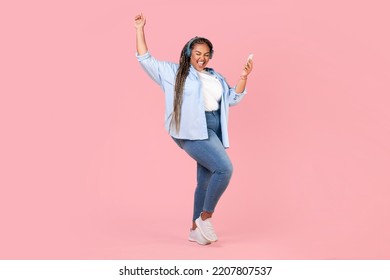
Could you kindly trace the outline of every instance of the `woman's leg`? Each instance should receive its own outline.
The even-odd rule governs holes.
[[[213,111],[211,112],[205,112],[208,131],[208,139],[202,140],[191,140],[177,139],[173,138],[175,142],[191,156],[197,163],[197,186],[195,192],[194,198],[193,231],[198,226],[203,236],[209,241],[216,241],[217,237],[210,219],[220,198],[228,186],[233,170],[232,164],[222,143],[222,139],[220,123],[220,111]]]
[[[194,220],[198,217],[200,212],[204,212],[213,213],[220,198],[227,187],[231,178],[233,169],[232,164],[219,138],[213,130],[209,130],[209,138],[205,140],[182,140],[182,147],[193,159],[197,161],[198,169],[197,167],[198,183],[195,193],[194,214],[193,218]]]
[[[182,147],[191,157],[197,161],[198,165],[200,165],[205,169],[199,169],[208,172],[200,173],[201,177],[198,181],[197,191],[199,191],[199,197],[195,195],[194,207],[199,209],[202,201],[204,198],[202,213],[200,218],[196,217],[198,210],[194,211],[193,224],[193,230],[198,226],[202,235],[209,241],[213,242],[218,240],[212,223],[210,219],[220,198],[227,187],[231,178],[233,169],[231,162],[222,143],[217,135],[214,131],[209,129],[208,132],[210,137],[206,140],[182,140]],[[207,181],[202,176],[209,177],[207,188],[205,191],[202,182]]]

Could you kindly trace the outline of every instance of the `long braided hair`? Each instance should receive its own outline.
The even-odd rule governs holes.
[[[184,89],[185,81],[188,75],[191,64],[190,65],[191,52],[193,48],[196,44],[207,44],[210,50],[210,58],[212,57],[213,51],[213,46],[211,42],[207,39],[202,37],[195,37],[186,43],[181,52],[179,63],[179,67],[176,76],[175,86],[174,90],[174,94],[173,115],[171,121],[170,126],[175,128],[176,132],[179,132],[180,128],[181,113],[181,109],[183,101],[183,93]]]

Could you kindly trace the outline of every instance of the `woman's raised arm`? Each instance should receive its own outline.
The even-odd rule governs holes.
[[[134,23],[134,25],[136,29],[136,47],[138,55],[142,55],[146,53],[148,50],[145,38],[144,27],[146,23],[146,18],[142,13],[140,14],[135,16]]]

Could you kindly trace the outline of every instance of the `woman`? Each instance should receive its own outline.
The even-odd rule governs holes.
[[[207,38],[193,37],[182,49],[179,64],[157,60],[149,53],[145,38],[144,27],[147,19],[140,13],[135,18],[137,58],[143,68],[153,80],[160,85],[165,94],[165,127],[177,145],[197,162],[197,184],[194,197],[194,210],[189,240],[205,246],[218,240],[211,219],[218,201],[228,185],[232,174],[232,164],[225,150],[229,145],[228,132],[227,128],[229,106],[239,103],[245,94],[245,89],[248,76],[252,70],[253,64],[252,60],[248,60],[243,69],[239,80],[235,88],[230,88],[224,78],[211,68],[206,67],[213,54],[213,45]]]

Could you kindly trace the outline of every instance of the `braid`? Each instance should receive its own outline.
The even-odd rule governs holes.
[[[180,130],[181,110],[183,99],[183,93],[184,89],[185,81],[189,73],[190,63],[190,57],[186,56],[185,52],[185,48],[184,48],[181,53],[179,67],[176,75],[176,79],[174,93],[174,98],[173,115],[172,119],[171,126],[174,125],[177,132]]]

